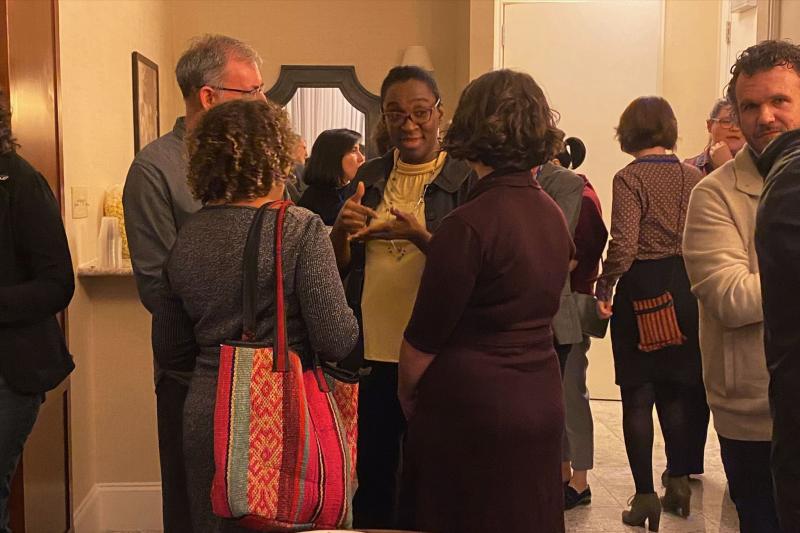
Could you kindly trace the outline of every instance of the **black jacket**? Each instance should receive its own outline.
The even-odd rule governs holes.
[[[757,165],[765,180],[756,220],[756,243],[762,287],[765,324],[766,352],[770,373],[792,369],[797,373],[794,381],[800,390],[800,129],[784,134],[771,143],[758,160]]]
[[[303,207],[319,215],[326,226],[333,226],[340,210],[346,200],[352,193],[350,187],[341,188],[327,187],[316,185],[309,185],[305,190],[297,203],[298,206]]]
[[[427,189],[424,196],[426,227],[431,234],[436,231],[444,217],[467,200],[469,190],[478,179],[466,162],[453,159],[448,156],[441,171]],[[363,327],[361,307],[365,268],[366,249],[364,243],[354,242],[351,245],[351,260],[345,282],[345,290],[347,299],[359,322],[359,328],[362,333],[356,346],[344,365],[352,368],[360,365],[363,360]],[[365,193],[362,199],[362,205],[376,209],[383,197],[386,182],[394,166],[394,154],[391,149],[384,156],[371,160],[360,167],[355,179],[350,184],[345,198],[353,194],[359,181],[365,183]]]
[[[40,393],[52,389],[65,378],[74,367],[55,316],[68,305],[74,291],[73,268],[59,207],[46,181],[31,165],[13,152],[0,156],[0,373],[11,388],[24,393]]]
[[[766,178],[757,214],[755,239],[760,271],[764,315],[765,349],[770,377],[769,394],[773,419],[772,468],[776,492],[776,506],[783,531],[800,531],[800,411],[800,129],[783,134],[770,143],[757,162],[758,169]]]

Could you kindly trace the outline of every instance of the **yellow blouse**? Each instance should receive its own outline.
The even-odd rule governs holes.
[[[403,334],[411,315],[425,263],[425,255],[414,245],[406,240],[375,240],[367,242],[364,286],[361,304],[363,320],[364,356],[366,360],[397,363]],[[386,183],[383,197],[376,210],[379,216],[377,220],[387,220],[393,218],[389,210],[394,207],[401,211],[413,213],[422,225],[426,225],[424,197],[427,186],[436,178],[444,164],[446,153],[441,151],[436,159],[425,164],[413,165],[402,162],[395,150],[395,165]]]

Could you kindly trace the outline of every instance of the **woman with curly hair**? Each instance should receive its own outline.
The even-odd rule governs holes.
[[[182,226],[164,270],[172,295],[153,333],[154,350],[160,369],[194,371],[184,409],[184,446],[193,528],[198,533],[246,531],[212,515],[210,490],[213,473],[213,418],[220,343],[241,337],[243,250],[252,220],[259,207],[284,197],[284,170],[290,163],[289,144],[290,132],[284,112],[272,103],[242,100],[220,104],[205,113],[189,139],[189,185],[194,196],[205,205]],[[286,321],[289,347],[305,359],[316,353],[324,360],[338,360],[347,355],[355,343],[358,331],[356,320],[346,302],[330,241],[321,219],[307,210],[291,206],[286,212],[283,230],[283,267]],[[263,224],[259,259],[256,339],[271,339],[275,320],[275,267],[273,253],[275,211],[267,211]]]
[[[453,157],[466,160],[479,177],[466,202],[445,218],[429,243],[426,263],[414,310],[401,347],[399,397],[409,423],[404,459],[402,507],[404,526],[434,533],[564,531],[561,473],[561,441],[564,415],[560,374],[550,324],[557,309],[574,249],[561,210],[542,189],[530,171],[552,157],[561,138],[553,114],[540,87],[526,74],[502,69],[479,77],[464,90],[443,145]]]

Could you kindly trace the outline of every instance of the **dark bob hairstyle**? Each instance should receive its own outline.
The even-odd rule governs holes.
[[[453,158],[480,162],[495,169],[529,169],[550,160],[561,147],[563,133],[556,126],[558,114],[550,108],[543,92],[530,75],[509,70],[499,70],[484,74],[470,83],[462,93],[451,124],[444,139],[443,147]]]
[[[616,136],[623,151],[630,154],[649,148],[660,147],[670,150],[675,148],[678,134],[676,117],[669,103],[663,98],[656,96],[646,96],[637,98],[630,103],[621,115],[619,123],[616,129]]]
[[[188,140],[189,158],[188,182],[194,197],[204,203],[248,200],[268,195],[275,181],[285,179],[286,171],[293,164],[290,152],[294,138],[285,111],[272,102],[253,100],[233,100],[214,107],[204,113]]]
[[[564,140],[564,148],[555,156],[559,161],[562,167],[576,169],[580,166],[585,159],[586,153],[586,148],[581,139],[574,137],[570,137]]]
[[[303,177],[304,182],[308,185],[333,188],[341,187],[341,179],[343,175],[342,159],[360,141],[361,136],[358,132],[348,129],[329,129],[319,134],[314,143],[311,152]]]

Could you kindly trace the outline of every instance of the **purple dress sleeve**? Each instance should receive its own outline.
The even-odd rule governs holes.
[[[458,217],[451,215],[444,220],[430,241],[425,267],[411,319],[405,333],[405,340],[415,348],[426,353],[438,354],[447,342],[462,316],[471,296],[482,265],[482,254],[479,238],[474,229]]]

